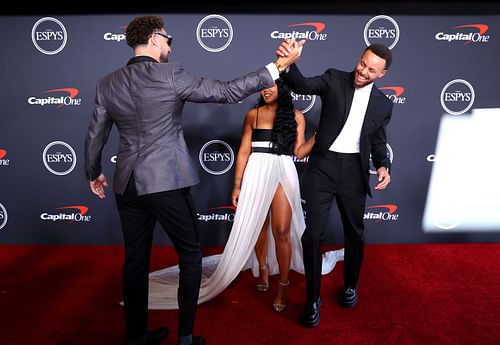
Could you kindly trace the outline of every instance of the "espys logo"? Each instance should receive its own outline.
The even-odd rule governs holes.
[[[197,39],[200,45],[206,50],[210,52],[220,52],[227,48],[231,43],[233,36],[233,29],[231,23],[224,16],[214,14],[204,17],[198,24],[196,32]]]
[[[7,221],[8,217],[6,208],[0,202],[0,229],[4,228],[7,223]]]
[[[237,207],[231,206],[221,206],[208,209],[209,213],[205,214],[197,213],[197,219],[201,221],[208,222],[223,222],[221,223],[230,222],[234,222],[234,214]]]
[[[474,89],[471,84],[467,81],[462,79],[456,79],[447,83],[443,88],[440,97],[441,104],[444,110],[448,113],[452,115],[460,115],[468,111],[472,106],[474,102],[475,98],[475,94]]]
[[[45,212],[40,215],[40,219],[46,221],[50,221],[54,222],[59,221],[67,221],[68,223],[81,222],[91,222],[91,216],[87,215],[88,211],[88,207],[80,205],[75,205],[71,206],[66,206],[53,209],[59,212]]]
[[[199,161],[204,170],[211,174],[216,175],[220,175],[226,173],[232,166],[234,162],[234,152],[230,146],[226,142],[219,140],[213,140],[206,143],[201,149],[199,153]]]
[[[3,157],[6,157],[7,153],[7,151],[3,149],[0,149],[0,166],[6,166],[10,164],[10,160]]]
[[[387,150],[387,155],[391,163],[392,164],[394,157],[393,151],[390,145],[387,142],[386,146]],[[370,174],[376,175],[377,173],[376,169],[373,166],[373,164],[371,154],[370,155],[370,164],[372,167],[369,172],[370,172]]]
[[[42,156],[43,162],[46,168],[52,173],[56,175],[67,175],[73,170],[76,165],[76,154],[72,147],[68,144],[64,142],[60,141],[55,141],[48,144],[45,148]]]
[[[452,230],[463,223],[464,219],[464,210],[458,211],[455,209],[451,210],[447,208],[443,207],[439,211],[431,220],[434,225],[438,228],[442,230]]]
[[[295,108],[298,109],[305,114],[306,113],[314,106],[316,98],[316,95],[302,95],[291,92],[291,94],[293,102]]]
[[[385,87],[380,87],[379,89],[383,91],[386,90],[392,92],[386,93],[385,93],[388,98],[395,104],[404,104],[406,101],[406,97],[402,96],[405,91],[405,88],[400,86],[387,86]]]
[[[476,43],[485,43],[489,42],[490,36],[484,34],[489,30],[489,26],[485,24],[469,24],[465,25],[462,25],[451,27],[451,29],[473,29],[473,32],[460,32],[459,30],[455,30],[455,32],[449,33],[439,32],[435,34],[435,39],[439,41],[445,41],[449,42],[456,41],[465,41],[464,45],[465,44]]]
[[[386,45],[390,50],[396,45],[399,39],[400,33],[399,27],[396,21],[392,18],[388,16],[384,15],[380,15],[374,17],[367,22],[364,29],[364,39],[367,46],[368,46],[374,43],[378,43]]]
[[[281,32],[277,30],[271,32],[270,37],[274,39],[278,39],[282,40],[286,38],[291,38],[297,40],[301,40],[306,39],[312,41],[324,41],[328,38],[326,33],[321,33],[326,27],[325,23],[317,22],[304,22],[306,23],[291,24],[287,26],[292,28],[301,27],[313,27],[313,30],[300,31],[294,30],[285,32]]]
[[[392,204],[383,204],[381,205],[377,205],[366,207],[363,219],[366,220],[372,220],[377,223],[384,221],[397,221],[399,218],[399,214],[395,213],[399,206]]]
[[[57,105],[57,108],[60,108],[64,106],[79,106],[83,103],[81,98],[76,98],[79,92],[79,90],[75,88],[58,88],[55,89],[43,91],[45,93],[63,93],[63,96],[51,96],[43,98],[37,97],[32,96],[28,98],[28,104],[33,105],[41,106],[50,105]]]
[[[53,55],[58,53],[64,49],[67,41],[67,33],[63,24],[57,19],[50,17],[44,17],[37,21],[32,28],[32,42],[39,51],[47,55]]]

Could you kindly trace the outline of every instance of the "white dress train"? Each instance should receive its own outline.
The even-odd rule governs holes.
[[[304,274],[301,236],[305,228],[305,222],[301,203],[299,182],[296,168],[291,156],[257,152],[252,152],[249,157],[245,170],[242,182],[242,186],[232,228],[222,254],[211,255],[202,259],[202,276],[198,304],[211,300],[225,289],[238,275],[241,270],[252,269],[253,275],[258,276],[258,263],[254,250],[256,242],[270,208],[272,199],[279,184],[282,186],[292,209],[291,229],[292,255],[290,269],[300,273]],[[149,309],[178,309],[177,296],[179,267],[177,265],[150,273],[149,288]],[[322,275],[332,271],[337,261],[343,260],[343,249],[323,253]],[[268,256],[269,274],[273,275],[279,272],[272,232],[268,231],[269,238],[268,245]]]

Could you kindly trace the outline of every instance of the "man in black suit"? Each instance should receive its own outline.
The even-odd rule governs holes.
[[[185,102],[235,103],[258,91],[272,86],[283,68],[294,62],[299,58],[302,47],[297,43],[289,56],[280,58],[256,71],[228,82],[192,76],[176,63],[166,63],[171,50],[172,37],[166,32],[162,18],[158,16],[135,17],[128,25],[126,31],[127,44],[134,50],[134,56],[127,64],[99,80],[97,84],[94,110],[85,141],[85,168],[91,191],[101,199],[105,197],[106,178],[101,170],[101,154],[113,125],[116,124],[120,138],[113,187],[122,227],[125,249],[125,260],[123,270],[123,293],[126,335],[131,345],[157,344],[167,336],[167,328],[161,328],[151,332],[147,332],[149,270],[154,227],[158,220],[171,240],[179,257],[180,270],[178,295],[179,311],[178,329],[179,345],[205,344],[204,337],[192,336],[201,278],[201,248],[196,227],[195,212],[190,194],[190,187],[198,183],[197,169],[191,157],[183,135],[182,122],[182,112]]]
[[[364,227],[363,218],[365,209],[366,195],[372,196],[369,184],[369,165],[370,155],[377,171],[378,183],[374,190],[384,190],[390,182],[389,168],[391,164],[387,150],[386,127],[391,119],[393,103],[373,84],[375,80],[384,76],[392,61],[391,51],[383,45],[373,44],[365,49],[353,71],[347,72],[329,69],[321,75],[313,77],[304,77],[294,63],[281,76],[295,93],[320,95],[322,104],[320,119],[316,136],[316,143],[311,153],[304,187],[306,204],[306,229],[302,238],[306,285],[306,302],[301,318],[302,324],[308,327],[316,327],[320,321],[319,309],[322,302],[320,295],[322,257],[320,248],[325,239],[325,227],[332,202],[336,201],[342,219],[345,246],[344,263],[344,286],[338,297],[339,304],[344,307],[354,307],[358,299],[357,287],[364,251]],[[296,43],[285,40],[276,52],[278,56],[285,56]]]

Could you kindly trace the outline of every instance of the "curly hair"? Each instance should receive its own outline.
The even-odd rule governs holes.
[[[127,43],[130,47],[134,49],[140,45],[147,44],[148,40],[152,33],[161,30],[164,26],[163,19],[159,16],[141,16],[133,19],[128,25],[126,29],[126,39]]]
[[[278,101],[277,113],[274,120],[271,141],[277,154],[293,154],[294,146],[296,139],[296,123],[293,103],[291,93],[288,87],[283,80],[279,79],[275,81],[278,87]],[[266,103],[261,95],[258,106],[262,106]]]

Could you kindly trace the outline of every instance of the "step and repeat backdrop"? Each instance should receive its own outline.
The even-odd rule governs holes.
[[[210,78],[230,80],[275,60],[275,51],[283,38],[308,39],[298,66],[306,76],[318,75],[330,67],[352,71],[365,47],[372,43],[384,43],[392,49],[394,61],[386,76],[375,83],[394,104],[393,117],[388,129],[388,147],[393,163],[391,186],[368,200],[365,212],[366,236],[369,243],[491,242],[500,240],[499,163],[500,96],[496,84],[500,78],[499,58],[500,17],[496,15],[453,16],[399,15],[231,14],[225,13],[163,14],[167,32],[174,36],[170,60],[180,62],[190,73]],[[125,25],[138,14],[109,15],[2,16],[0,30],[5,33],[1,47],[0,186],[0,243],[87,244],[118,244],[122,242],[120,224],[111,187],[105,200],[100,200],[90,193],[83,166],[84,139],[92,111],[96,80],[127,63],[133,52],[125,42]],[[198,164],[201,183],[193,188],[201,240],[206,245],[223,245],[230,233],[235,210],[229,202],[244,116],[259,100],[256,93],[237,104],[186,104],[183,118],[186,138],[194,161]],[[293,94],[295,106],[303,111],[307,120],[307,136],[311,135],[317,126],[321,101],[314,96]],[[115,128],[103,153],[103,171],[111,182],[114,171],[118,136]],[[337,209],[333,206],[329,222],[328,243],[340,244],[343,240]],[[302,181],[307,167],[307,158],[295,163]],[[156,231],[154,243],[171,244],[162,231]],[[372,186],[377,179],[372,174]]]

